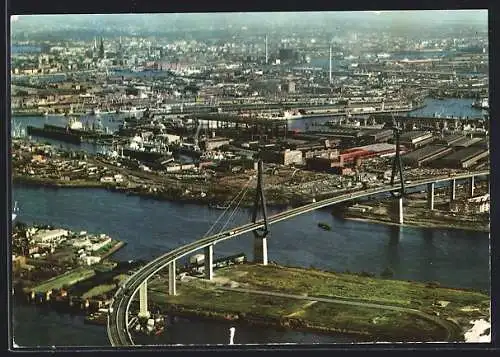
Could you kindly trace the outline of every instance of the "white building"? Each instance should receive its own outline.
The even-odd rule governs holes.
[[[112,241],[110,237],[108,237],[100,241],[93,243],[89,246],[90,250],[95,251],[96,251],[102,248],[108,244]]]
[[[450,202],[450,211],[454,212],[458,212],[468,214],[478,214],[485,213],[489,212],[490,208],[490,197],[489,193],[484,195],[471,198],[464,201],[463,200]]]
[[[91,244],[90,239],[89,241],[88,237],[83,237],[85,238],[77,239],[73,240],[72,246],[75,248],[84,248],[90,246]]]
[[[82,258],[81,256],[81,261],[85,264],[90,266],[91,265],[99,263],[101,260],[101,258],[96,256],[83,256]]]
[[[47,243],[56,242],[60,241],[62,237],[66,237],[68,235],[68,231],[63,229],[57,229],[53,230],[41,230],[36,233],[33,237],[33,240],[39,243]]]

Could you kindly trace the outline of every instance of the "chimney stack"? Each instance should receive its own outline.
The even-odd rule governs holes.
[[[265,39],[265,62],[267,66],[268,63],[268,38],[266,34]]]
[[[330,44],[329,61],[329,82],[331,85],[332,81],[332,47]]]

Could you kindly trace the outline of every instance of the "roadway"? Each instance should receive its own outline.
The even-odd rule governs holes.
[[[129,311],[132,300],[143,282],[157,273],[173,261],[181,258],[210,245],[245,234],[264,227],[264,222],[261,220],[255,223],[249,223],[242,226],[194,241],[160,256],[148,263],[129,278],[115,294],[108,317],[107,327],[108,337],[112,346],[129,346],[135,345],[128,329],[129,323]],[[341,195],[316,202],[282,212],[268,218],[268,224],[273,224],[311,211],[343,202],[383,193],[397,191],[400,187],[388,185]],[[434,177],[406,183],[405,187],[410,188],[433,183],[445,182],[454,179],[458,180],[470,178],[472,176],[483,176],[491,174],[488,170],[463,174]]]

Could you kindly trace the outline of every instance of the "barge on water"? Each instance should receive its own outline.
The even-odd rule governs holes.
[[[61,127],[48,124],[45,124],[43,128],[32,126],[27,126],[27,134],[40,137],[62,141],[74,144],[81,144],[82,140],[82,135],[72,132],[71,129],[68,129]]]

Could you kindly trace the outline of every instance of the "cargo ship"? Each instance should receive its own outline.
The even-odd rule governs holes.
[[[201,150],[197,149],[195,145],[194,144],[186,143],[182,143],[182,144],[174,148],[173,149],[173,153],[177,155],[184,155],[195,159],[199,159],[202,155],[203,153]]]
[[[152,143],[144,142],[141,136],[134,136],[131,140],[128,146],[122,149],[122,155],[129,158],[138,160],[142,162],[151,163],[169,159],[172,157],[172,152],[164,145],[156,143]]]
[[[480,109],[489,109],[489,103],[488,98],[484,98],[476,100],[472,103],[472,107]]]
[[[81,134],[73,132],[71,129],[48,124],[45,124],[43,128],[32,126],[27,126],[27,134],[29,135],[47,138],[66,142],[74,144],[81,144],[82,140]]]
[[[150,163],[157,162],[163,159],[167,159],[171,157],[173,153],[169,152],[153,151],[136,149],[130,148],[123,148],[123,156],[143,162]]]

